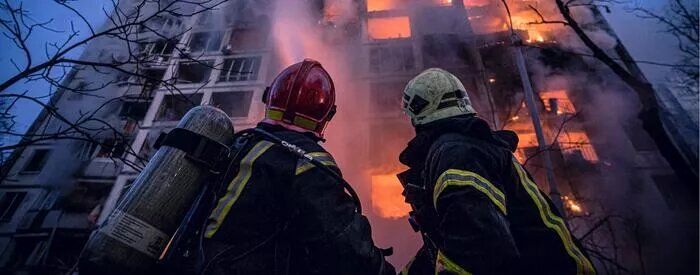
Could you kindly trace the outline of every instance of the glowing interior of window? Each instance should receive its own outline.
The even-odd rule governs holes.
[[[411,35],[410,21],[408,17],[404,16],[398,17],[370,18],[368,21],[368,34],[371,39],[383,39],[406,38],[410,37]]]
[[[371,176],[372,189],[371,200],[374,211],[381,217],[398,219],[407,216],[411,206],[405,203],[402,193],[403,189],[395,174],[380,174]]]

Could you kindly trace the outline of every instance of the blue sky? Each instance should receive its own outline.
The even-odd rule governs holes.
[[[678,54],[674,39],[660,29],[654,22],[640,19],[630,14],[620,7],[616,7],[606,16],[635,59],[672,63],[678,58]],[[71,21],[83,37],[89,34],[89,28],[71,12],[52,1],[15,1],[9,1],[14,4],[22,2],[24,9],[30,12],[31,17],[37,21],[43,21],[53,18],[52,28],[65,31],[70,30]],[[103,6],[110,6],[112,1],[102,0],[78,0],[68,2],[85,16],[88,21],[95,26],[100,26],[106,18],[102,10]],[[17,72],[10,63],[11,58],[20,63],[23,59],[22,52],[13,46],[11,41],[0,35],[0,62],[2,66],[0,70],[0,81],[7,79]],[[29,46],[33,57],[41,61],[44,49],[44,43],[60,41],[66,37],[67,33],[55,33],[38,29],[29,41]],[[18,105],[13,112],[18,115],[16,130],[24,130],[33,121],[40,110],[37,105],[25,103]],[[31,95],[45,95],[50,87],[47,83],[37,81],[29,83],[23,83],[13,86],[9,92],[22,92],[29,89]],[[666,68],[656,66],[642,65],[643,69],[651,81],[662,81],[668,72]],[[659,9],[668,2],[663,0],[644,0],[643,6]],[[76,57],[81,54],[82,49],[77,49],[69,55]]]
[[[63,42],[71,30],[71,21],[74,27],[79,33],[78,39],[86,37],[90,34],[89,28],[74,13],[52,1],[43,0],[31,1],[21,1],[15,0],[9,2],[15,6],[21,3],[25,11],[29,12],[29,16],[38,23],[53,19],[49,26],[53,29],[62,31],[58,33],[39,29],[35,30],[27,43],[33,59],[34,65],[46,60],[44,52],[44,46],[46,42]],[[4,81],[17,73],[11,62],[11,59],[21,67],[26,64],[23,52],[4,36],[0,36],[0,81]],[[107,9],[111,6],[111,1],[103,0],[81,0],[68,2],[94,26],[100,26],[106,18],[102,9],[104,4]],[[17,115],[16,131],[23,131],[29,126],[39,113],[40,109],[36,104],[20,101],[12,112]],[[20,93],[29,90],[29,94],[36,96],[46,95],[49,90],[49,84],[43,81],[35,81],[28,83],[18,83],[4,93]],[[79,57],[83,49],[79,48],[69,54],[70,57]],[[5,13],[2,18],[7,18]]]

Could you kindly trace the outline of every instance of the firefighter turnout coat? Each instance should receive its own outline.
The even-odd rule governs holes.
[[[400,156],[400,161],[411,168],[400,176],[404,185],[410,184],[405,193],[407,200],[413,207],[413,217],[424,237],[424,245],[413,260],[403,269],[402,274],[593,274],[595,270],[582,248],[572,236],[561,216],[548,198],[537,186],[530,175],[512,155],[517,145],[517,135],[509,131],[492,131],[484,120],[473,116],[463,116],[443,119],[418,127],[414,138]]]
[[[204,234],[205,267],[202,274],[396,274],[394,268],[385,260],[381,250],[374,245],[368,219],[355,211],[355,206],[350,196],[345,193],[342,185],[310,163],[298,158],[282,147],[262,139],[252,139],[242,148],[240,161],[234,164],[238,172],[227,179],[226,190],[219,197],[210,215]],[[317,144],[317,139],[309,135],[261,123],[259,127],[303,149],[325,165],[340,173],[332,156]]]

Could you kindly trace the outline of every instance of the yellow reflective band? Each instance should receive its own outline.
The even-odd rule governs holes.
[[[325,152],[312,152],[307,154],[320,162],[324,165],[329,166],[333,166],[338,167],[331,155]],[[307,171],[315,167],[314,165],[304,159],[299,159],[296,168],[295,175],[298,175]]]
[[[259,141],[244,157],[240,162],[238,172],[234,178],[227,187],[226,193],[218,202],[216,207],[212,212],[209,217],[209,219],[214,221],[207,225],[205,236],[207,238],[211,238],[217,231],[229,212],[231,207],[237,200],[252,175],[253,162],[272,146],[273,143],[266,141]]]
[[[553,213],[549,205],[540,192],[536,184],[530,179],[522,166],[514,159],[513,163],[519,176],[521,183],[537,207],[541,218],[546,227],[555,231],[561,240],[568,255],[576,262],[577,274],[596,274],[595,270],[590,262],[583,254],[575,243],[562,218]]]
[[[437,209],[437,202],[441,193],[449,186],[470,186],[482,192],[505,214],[507,214],[506,203],[506,198],[502,191],[496,187],[486,179],[476,173],[468,171],[455,169],[448,169],[440,175],[435,185],[433,196],[434,207]]]
[[[414,258],[413,256],[404,268],[403,268],[400,274],[403,275],[408,275],[410,270],[411,266],[413,263],[415,259],[415,255]]]
[[[275,120],[282,120],[283,116],[283,112],[279,110],[272,109],[268,109],[267,112],[267,118],[269,118]]]
[[[461,267],[446,257],[442,251],[438,251],[438,254],[436,262],[435,271],[435,275],[438,275],[442,270],[447,271],[453,274],[462,275],[470,275],[472,274]]]
[[[304,117],[298,115],[294,117],[293,122],[294,125],[301,127],[308,130],[314,130],[318,127],[318,123],[314,121]]]

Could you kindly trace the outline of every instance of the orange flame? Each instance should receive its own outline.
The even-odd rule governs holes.
[[[383,174],[379,175],[373,175],[371,178],[372,185],[371,196],[371,202],[376,213],[383,218],[389,218],[396,219],[406,217],[410,210],[410,206],[404,202],[404,198],[402,194],[403,189],[395,174]]]

